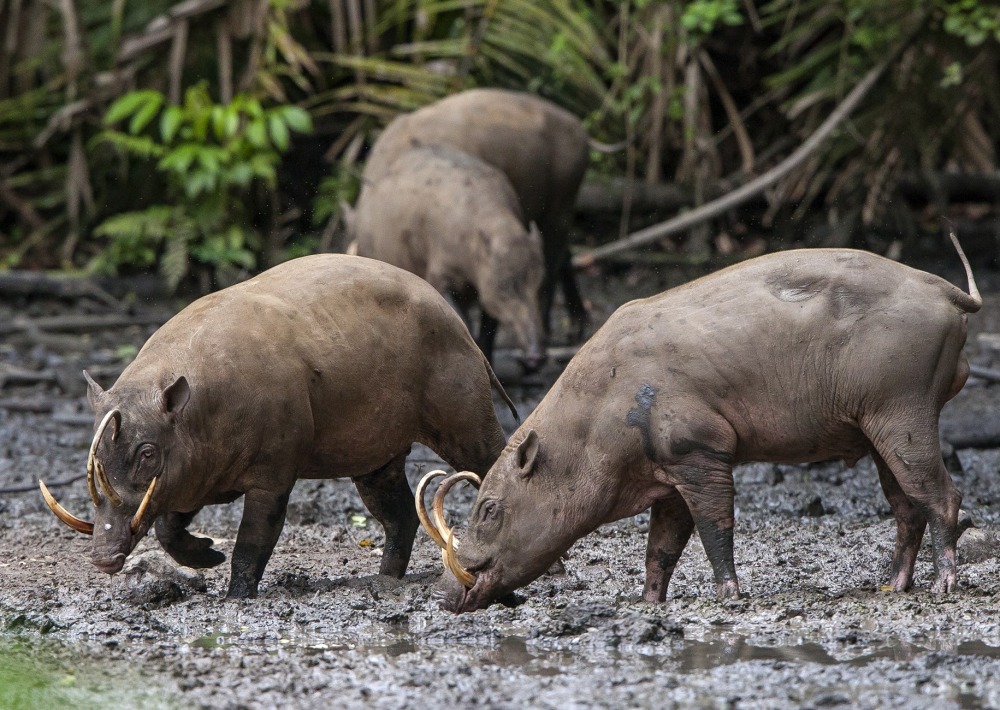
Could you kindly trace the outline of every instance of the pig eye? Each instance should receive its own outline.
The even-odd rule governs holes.
[[[139,455],[142,462],[147,462],[151,461],[154,457],[156,452],[154,446],[150,444],[145,444],[147,445],[142,446],[139,452]]]
[[[495,500],[490,500],[483,505],[481,511],[481,517],[484,522],[489,520],[495,517],[499,509],[499,503]]]

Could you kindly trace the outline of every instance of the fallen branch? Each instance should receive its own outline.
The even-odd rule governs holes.
[[[19,486],[15,486],[0,488],[0,495],[7,495],[39,491],[37,480],[36,483]],[[85,473],[63,480],[45,484],[49,489],[63,487],[70,485],[86,477]]]
[[[15,412],[27,413],[48,414],[53,412],[56,405],[55,401],[48,399],[38,399],[6,398],[0,400],[0,409]]]
[[[888,57],[870,70],[807,140],[783,161],[769,171],[739,188],[717,199],[662,223],[648,227],[611,243],[573,257],[573,265],[577,268],[586,268],[599,260],[655,241],[669,235],[683,231],[717,216],[747,201],[784,177],[809,158],[812,154],[843,120],[849,116],[885,72],[892,58]]]
[[[143,313],[131,315],[119,314],[87,314],[47,317],[31,319],[26,317],[16,317],[7,323],[0,323],[0,336],[21,332],[48,331],[75,332],[134,326],[161,325],[171,317],[168,313]]]
[[[1000,383],[1000,370],[988,368],[981,366],[970,364],[970,374],[979,379],[994,383]]]
[[[46,296],[62,298],[73,298],[90,297],[117,309],[121,309],[121,303],[90,279],[71,276],[55,276],[44,273],[25,271],[0,272],[0,296],[15,296],[19,297]]]
[[[57,376],[52,370],[31,370],[4,365],[0,364],[0,390],[9,384],[27,384],[50,383],[59,384]]]

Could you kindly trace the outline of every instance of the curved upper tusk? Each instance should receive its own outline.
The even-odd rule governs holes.
[[[116,439],[120,430],[121,416],[119,409],[113,409],[106,413],[97,429],[88,454],[87,467],[87,478],[89,491],[95,506],[99,506],[100,500],[95,482],[95,470],[99,477],[103,472],[97,470],[96,452],[109,421],[114,419],[115,425],[112,441]],[[112,487],[110,491],[119,502],[116,506],[121,504],[121,499]]]
[[[482,484],[480,477],[473,472],[462,472],[451,475],[441,483],[435,495],[433,503],[433,510],[436,527],[446,540],[442,553],[444,565],[465,587],[470,588],[474,585],[475,579],[472,574],[465,570],[457,560],[454,553],[458,546],[458,541],[448,525],[444,515],[444,500],[447,494],[456,483],[463,481],[469,481],[478,487]]]
[[[121,507],[123,501],[121,497],[114,488],[108,478],[103,464],[95,458],[95,466],[97,477],[97,481],[107,496],[109,500],[114,507]]]
[[[416,500],[416,511],[421,524],[428,535],[438,546],[444,549],[445,545],[445,541],[438,530],[428,516],[425,505],[424,493],[428,484],[435,479],[446,476],[446,472],[442,470],[434,470],[427,473],[420,481],[417,486],[415,498]]]
[[[440,485],[433,500],[433,511],[435,526],[445,541],[452,534],[444,515],[444,499],[451,488],[457,483],[463,481],[469,481],[478,487],[482,484],[480,477],[474,473],[468,471],[453,474],[445,479]],[[455,545],[456,549],[458,545],[457,539]]]
[[[442,551],[443,560],[445,565],[462,585],[470,589],[474,586],[475,580],[474,576],[461,566],[454,554],[456,541],[454,536],[449,529],[446,546]]]
[[[94,526],[93,523],[78,518],[70,513],[55,500],[42,480],[39,480],[39,484],[42,495],[47,505],[57,518],[71,528],[84,534],[92,535]]]
[[[140,527],[147,508],[150,502],[158,481],[158,476],[152,479],[145,495],[131,522],[131,531],[134,535],[138,531]]]

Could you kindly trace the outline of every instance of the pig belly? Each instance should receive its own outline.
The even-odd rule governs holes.
[[[855,424],[819,419],[809,416],[796,417],[792,412],[788,412],[786,417],[751,417],[750,424],[735,424],[738,441],[735,462],[739,463],[756,461],[763,462],[799,464],[836,459],[843,459],[852,465],[870,451],[870,442]]]

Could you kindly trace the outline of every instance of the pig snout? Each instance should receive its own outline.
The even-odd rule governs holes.
[[[533,349],[523,353],[518,359],[526,374],[531,374],[539,370],[545,364],[547,357],[544,351],[537,349]]]
[[[141,534],[134,534],[130,527],[131,517],[126,515],[103,515],[99,508],[94,528],[93,546],[90,557],[91,563],[102,572],[110,575],[118,572],[122,569],[129,554],[141,538]],[[144,534],[145,530],[137,531]]]
[[[126,556],[125,552],[119,552],[107,557],[102,557],[92,556],[91,561],[93,565],[106,574],[112,575],[120,571],[125,564]]]

